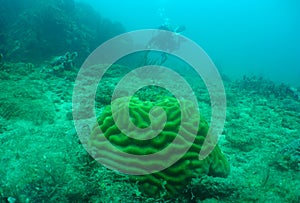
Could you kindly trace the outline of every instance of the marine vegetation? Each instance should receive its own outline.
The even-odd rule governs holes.
[[[124,26],[117,22],[113,22],[106,18],[104,18],[90,6],[86,4],[77,2],[73,0],[53,0],[41,1],[29,0],[15,1],[5,0],[1,2],[0,15],[1,19],[0,24],[0,51],[8,61],[36,62],[42,63],[46,58],[46,60],[58,55],[64,55],[66,51],[78,53],[78,60],[80,63],[89,55],[92,50],[111,37],[121,33],[125,32]]]

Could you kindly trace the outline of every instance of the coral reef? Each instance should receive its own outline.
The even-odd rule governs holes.
[[[55,111],[53,103],[46,102],[47,98],[48,97],[41,93],[43,90],[42,82],[38,80],[33,80],[26,77],[33,68],[32,64],[17,63],[19,64],[5,63],[0,72],[0,76],[1,80],[0,87],[1,91],[0,98],[0,117],[1,117],[7,120],[18,120],[21,118],[32,122],[36,124],[42,124],[43,122],[47,122],[54,123]],[[15,80],[19,82],[14,85],[9,85],[11,84],[10,80]],[[12,74],[18,74],[18,77],[12,77]]]
[[[50,62],[48,69],[53,70],[53,72],[57,72],[65,70],[71,70],[74,66],[74,61],[77,57],[78,56],[77,52],[71,52],[73,53],[67,52],[65,55],[61,56],[54,57]]]
[[[283,169],[287,170],[291,169],[296,171],[300,171],[300,139],[296,139],[282,148],[276,157],[276,161],[275,161],[280,168]]]
[[[272,81],[266,79],[262,77],[250,76],[244,76],[242,80],[240,80],[235,84],[238,89],[248,91],[248,94],[258,94],[270,97],[274,96],[275,97],[282,98],[286,98],[288,97],[293,99],[298,100],[300,99],[300,90],[299,88],[291,87],[286,84],[277,84]]]
[[[8,202],[14,199],[18,202],[120,202],[127,203],[136,202],[150,203],[173,202],[177,203],[200,202],[206,203],[219,202],[223,203],[236,202],[299,202],[300,181],[299,170],[295,170],[298,145],[300,124],[299,107],[299,101],[288,94],[282,94],[283,100],[281,96],[258,94],[256,85],[240,88],[241,81],[225,81],[228,105],[227,110],[227,119],[224,131],[219,141],[219,145],[230,161],[230,175],[226,178],[222,178],[205,175],[194,178],[182,193],[175,198],[164,200],[159,198],[143,195],[143,187],[132,177],[121,175],[102,166],[89,156],[80,143],[76,134],[73,123],[68,116],[72,110],[72,98],[73,82],[76,77],[76,69],[64,72],[64,77],[40,72],[43,66],[27,63],[13,63],[7,62],[5,57],[5,62],[0,70],[0,86],[1,90],[0,103],[0,178],[0,202]],[[99,90],[99,114],[105,104],[100,101],[101,95],[109,101],[114,86],[119,79],[131,69],[122,66],[114,66],[108,73]],[[157,90],[149,88],[136,93],[140,100],[153,102],[159,100]],[[188,78],[194,86],[199,84],[192,73]],[[199,86],[197,93],[202,99],[205,88]],[[267,87],[270,82],[262,79],[259,85]],[[210,107],[205,105],[200,107],[201,115]],[[279,166],[277,162],[281,160],[282,154],[287,157]],[[201,105],[210,101],[201,99]],[[276,89],[281,85],[274,83]],[[270,166],[270,160],[276,163]],[[112,88],[106,92],[107,87]]]
[[[73,0],[60,0],[38,1],[27,0],[21,1],[13,1],[5,0],[1,2],[0,15],[1,20],[0,24],[1,28],[0,33],[0,53],[4,54],[7,61],[14,62],[32,62],[41,63],[45,60],[58,55],[62,55],[67,52],[78,52],[78,61],[83,62],[90,52],[106,40],[125,31],[122,25],[119,23],[112,22],[108,19],[102,17],[91,7],[86,4],[77,2]]]
[[[95,155],[101,151],[100,160],[104,157],[124,167],[129,167],[127,161],[107,151],[102,151],[106,146],[103,139],[108,139],[114,146],[123,151],[131,154],[142,155],[146,155],[158,152],[166,147],[178,136],[183,138],[182,134],[177,135],[181,121],[181,115],[190,112],[190,101],[183,101],[185,108],[180,109],[178,101],[172,97],[163,97],[154,102],[146,101],[142,101],[136,97],[130,99],[129,112],[130,118],[135,125],[140,128],[145,128],[150,125],[149,114],[150,110],[155,106],[162,107],[165,111],[167,116],[167,120],[163,129],[156,137],[150,140],[137,140],[129,137],[121,132],[114,121],[111,110],[111,106],[107,106],[98,119],[99,126],[102,132],[100,132],[98,127],[94,128],[90,140],[89,146],[93,148]],[[171,197],[177,195],[189,184],[192,178],[205,175],[225,177],[229,174],[230,168],[226,158],[217,145],[209,156],[203,160],[198,159],[199,153],[207,133],[208,127],[207,123],[201,118],[196,137],[189,150],[174,164],[162,171],[140,176],[132,176],[132,180],[138,181],[141,192],[154,197]],[[123,111],[126,107],[123,102],[125,98],[119,98],[113,101],[113,105],[117,106],[117,112]],[[157,164],[162,164],[162,160],[158,160],[150,163],[139,163],[143,165],[155,166]],[[167,158],[171,160],[177,155],[170,151]],[[155,119],[155,123],[163,122],[159,113]],[[182,130],[190,136],[192,136],[190,129]],[[175,151],[183,146],[173,144],[175,147]],[[153,132],[157,127],[152,127]],[[184,137],[185,142],[190,142],[186,139]],[[120,122],[124,122],[122,119]]]

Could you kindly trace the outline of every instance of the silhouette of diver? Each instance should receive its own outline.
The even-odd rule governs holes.
[[[161,59],[159,63],[159,64],[163,64],[167,59],[167,54],[179,49],[182,39],[183,38],[179,37],[180,33],[184,31],[186,29],[185,26],[181,25],[179,26],[175,26],[169,23],[169,21],[166,21],[165,23],[158,27],[158,30],[156,35],[151,39],[147,45],[147,49],[155,49],[159,49],[164,51],[166,51],[161,53]],[[150,50],[146,52],[145,58],[146,62],[148,59],[148,55],[150,51]]]

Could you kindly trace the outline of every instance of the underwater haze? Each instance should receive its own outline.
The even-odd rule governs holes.
[[[300,203],[300,11],[300,0],[292,0],[118,0],[0,0],[0,203],[63,203],[67,202],[114,203],[221,203],[246,202]]]
[[[236,77],[251,74],[265,77],[276,81],[289,83],[292,85],[300,85],[300,2],[296,0],[267,0],[263,1],[255,0],[227,0],[229,1],[215,0],[210,1],[196,0],[185,1],[179,0],[165,0],[143,1],[134,0],[128,1],[119,1],[117,0],[107,1],[85,0],[88,2],[102,14],[113,20],[121,22],[126,27],[127,31],[131,31],[141,29],[157,28],[168,18],[172,23],[186,26],[186,30],[182,34],[197,42],[208,54],[212,59],[220,71],[232,77]]]

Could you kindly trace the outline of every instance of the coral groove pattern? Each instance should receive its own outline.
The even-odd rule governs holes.
[[[173,97],[164,97],[156,101],[143,101],[136,97],[132,97],[128,106],[124,105],[124,98],[120,98],[112,101],[117,107],[117,111],[121,111],[125,108],[129,108],[130,121],[136,126],[143,129],[156,124],[162,116],[156,114],[150,111],[155,107],[162,107],[167,118],[164,124],[163,129],[157,136],[149,140],[144,140],[134,139],[125,135],[117,126],[114,118],[112,114],[111,105],[107,106],[98,119],[98,123],[93,130],[89,141],[89,145],[99,157],[99,159],[109,159],[111,165],[118,165],[122,167],[126,167],[139,166],[135,163],[130,163],[122,157],[119,157],[112,153],[103,151],[106,148],[104,140],[107,139],[115,147],[120,151],[136,155],[144,155],[153,154],[158,152],[172,144],[173,140],[178,136],[183,137],[179,132],[183,132],[189,134],[189,129],[179,130],[181,127],[181,118],[184,113],[190,113],[190,108],[191,102],[187,100],[182,102],[184,103],[184,109],[179,103],[177,99]],[[161,171],[149,174],[136,176],[132,175],[131,179],[139,184],[140,191],[150,196],[155,197],[161,196],[168,197],[173,197],[181,191],[191,182],[192,178],[198,177],[202,175],[225,177],[229,174],[230,168],[226,158],[217,145],[209,156],[203,160],[199,160],[199,154],[208,131],[208,123],[201,117],[199,123],[193,143],[189,143],[191,147],[188,150],[176,163]],[[164,160],[157,160],[149,162],[144,161],[138,164],[151,166],[159,164],[164,164]],[[172,152],[167,153],[169,160],[175,155],[176,149],[183,146],[172,146]],[[150,112],[156,116],[155,123],[151,123],[149,115]],[[96,152],[101,150],[101,154]]]

